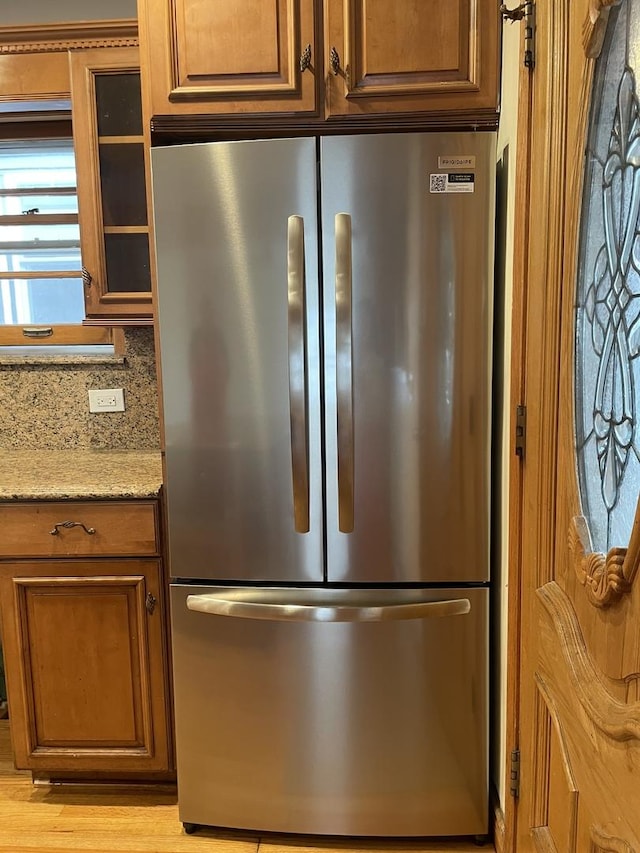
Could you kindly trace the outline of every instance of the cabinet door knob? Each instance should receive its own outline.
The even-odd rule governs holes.
[[[300,71],[303,72],[311,67],[311,45],[308,43],[300,57],[299,63]]]
[[[89,288],[91,285],[93,280],[92,276],[88,270],[84,265],[81,270],[83,283],[86,288]]]
[[[95,528],[91,527],[86,527],[85,523],[71,521],[67,521],[61,522],[55,524],[53,529],[50,532],[51,535],[59,535],[59,528],[65,528],[67,529],[75,527],[81,527],[88,535],[92,535],[96,533]]]
[[[331,73],[335,76],[339,74],[340,68],[340,58],[337,49],[333,45],[330,51],[330,55],[329,60]]]
[[[147,611],[150,615],[154,612],[157,601],[156,597],[150,592],[148,592],[145,601],[145,606]]]

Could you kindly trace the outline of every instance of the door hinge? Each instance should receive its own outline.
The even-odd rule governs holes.
[[[523,405],[517,405],[516,410],[515,439],[515,451],[516,455],[523,459],[525,454],[526,444],[526,407]]]
[[[514,797],[519,797],[520,781],[520,749],[516,749],[511,752],[510,788],[510,795]]]
[[[513,9],[509,9],[504,3],[500,7],[500,12],[503,18],[511,22],[524,20],[524,52],[523,63],[528,69],[533,69],[535,64],[535,5],[534,0],[525,0]]]

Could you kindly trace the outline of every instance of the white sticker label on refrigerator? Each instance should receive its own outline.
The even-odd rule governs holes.
[[[476,169],[476,158],[474,154],[473,156],[438,156],[438,169],[461,170]]]
[[[467,172],[458,172],[454,173],[430,174],[430,193],[473,193],[475,186],[475,177],[473,173]]]

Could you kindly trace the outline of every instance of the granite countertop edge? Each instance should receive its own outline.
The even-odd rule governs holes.
[[[159,496],[162,486],[162,459],[160,451],[56,450],[23,450],[5,449],[0,451],[0,501],[136,499],[153,498]]]

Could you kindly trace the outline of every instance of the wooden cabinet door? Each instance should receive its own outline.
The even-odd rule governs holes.
[[[469,118],[470,114],[496,116],[498,89],[498,4],[483,0],[419,0],[325,0],[325,57],[328,116],[401,112],[458,113]]]
[[[219,113],[233,114],[313,111],[316,105],[314,0],[236,0],[232,2],[202,2],[198,0],[141,0],[139,7],[140,33],[145,78],[150,85],[152,115]],[[309,65],[305,71],[301,71],[301,59],[308,45]]]
[[[152,227],[149,146],[143,123],[138,48],[101,48],[70,52],[72,110],[86,312],[89,322],[106,323],[150,323],[152,318]]]
[[[159,560],[141,560],[7,562],[1,566],[0,587],[5,664],[11,716],[11,730],[17,768],[46,771],[161,771],[169,768],[168,723],[166,707],[166,661],[164,637],[164,613]]]

